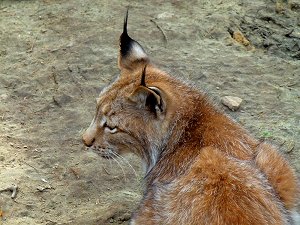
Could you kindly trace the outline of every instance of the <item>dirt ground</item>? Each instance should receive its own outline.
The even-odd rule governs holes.
[[[216,105],[241,123],[260,139],[266,139],[272,143],[277,144],[300,176],[300,1],[260,0],[245,1],[241,0],[164,1],[160,0],[147,1],[87,0],[31,0],[0,0],[0,190],[17,184],[18,190],[16,197],[12,200],[10,191],[0,192],[0,224],[8,225],[63,224],[97,225],[108,224],[127,224],[129,219],[141,196],[141,183],[140,160],[132,156],[126,156],[138,175],[124,162],[119,164],[123,167],[124,173],[117,162],[103,159],[85,149],[81,142],[81,134],[88,126],[94,114],[96,98],[102,86],[108,83],[118,72],[117,63],[118,41],[126,8],[130,4],[129,34],[140,42],[158,66],[176,76],[185,78],[210,94]],[[244,100],[239,111],[232,112],[220,103],[220,98],[226,95],[238,96]]]

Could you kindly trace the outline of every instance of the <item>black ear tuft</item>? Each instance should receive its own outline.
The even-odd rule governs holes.
[[[125,16],[123,28],[123,32],[120,37],[120,44],[119,61],[118,61],[120,69],[125,68],[124,67],[128,69],[133,69],[136,64],[137,63],[141,63],[145,64],[150,61],[149,60],[147,55],[142,46],[136,41],[129,37],[127,30],[128,16],[128,8]]]
[[[122,56],[126,56],[130,50],[133,40],[128,36],[127,29],[128,14],[129,8],[127,8],[127,11],[124,19],[123,32],[120,37],[120,52]]]
[[[146,69],[147,65],[145,65],[145,66],[142,73],[141,80],[141,84],[139,85],[146,87],[145,77],[146,75]]]
[[[127,26],[128,16],[129,8],[128,6],[124,20],[123,33],[126,33],[127,35]]]

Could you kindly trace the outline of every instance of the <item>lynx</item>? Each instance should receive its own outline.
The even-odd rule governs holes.
[[[267,143],[256,140],[248,132],[218,109],[209,101],[206,95],[190,85],[158,69],[150,61],[148,56],[142,46],[128,35],[127,30],[128,11],[127,11],[121,36],[118,63],[120,74],[113,82],[102,90],[97,101],[97,110],[94,119],[83,135],[83,141],[86,146],[91,147],[102,157],[109,158],[131,152],[139,156],[142,160],[145,174],[144,181],[144,192],[143,197],[137,209],[132,216],[130,224],[147,225],[196,225],[200,224],[215,225],[223,225],[293,224],[291,217],[291,212],[297,200],[297,182],[295,174],[288,163],[274,147]]]

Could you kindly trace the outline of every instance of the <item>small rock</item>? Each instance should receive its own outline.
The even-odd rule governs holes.
[[[41,179],[44,183],[48,183],[49,182],[45,179],[43,178]]]
[[[171,18],[175,15],[172,13],[166,12],[162,12],[164,13],[161,13],[157,15],[157,19],[162,19]]]
[[[289,141],[288,140],[287,145],[286,153],[291,153],[293,150],[295,146],[295,142],[293,141]]]
[[[249,40],[239,31],[234,31],[232,36],[233,38],[234,39],[239,43],[245,46],[249,46],[250,44]]]
[[[8,97],[8,95],[4,93],[5,94],[1,94],[0,96],[0,100],[6,100]]]
[[[238,97],[230,96],[224,96],[221,100],[222,104],[226,106],[233,111],[236,111],[240,106],[242,102],[242,99]]]
[[[43,192],[46,188],[39,186],[37,188],[38,191]]]
[[[36,188],[39,192],[43,192],[49,189],[51,189],[53,188],[49,185],[45,186],[37,186]]]

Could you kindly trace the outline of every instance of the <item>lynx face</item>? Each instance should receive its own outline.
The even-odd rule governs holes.
[[[127,13],[124,25],[124,29],[120,39],[120,51],[118,64],[121,71],[120,76],[110,85],[103,89],[97,101],[97,108],[95,117],[88,128],[83,135],[83,141],[86,146],[90,147],[103,157],[110,158],[128,152],[132,152],[140,156],[145,161],[148,166],[155,163],[158,155],[158,150],[164,138],[168,125],[166,118],[167,108],[166,94],[159,87],[155,86],[147,87],[145,80],[150,80],[158,73],[162,73],[149,64],[149,60],[145,52],[138,42],[131,39],[127,33]]]

